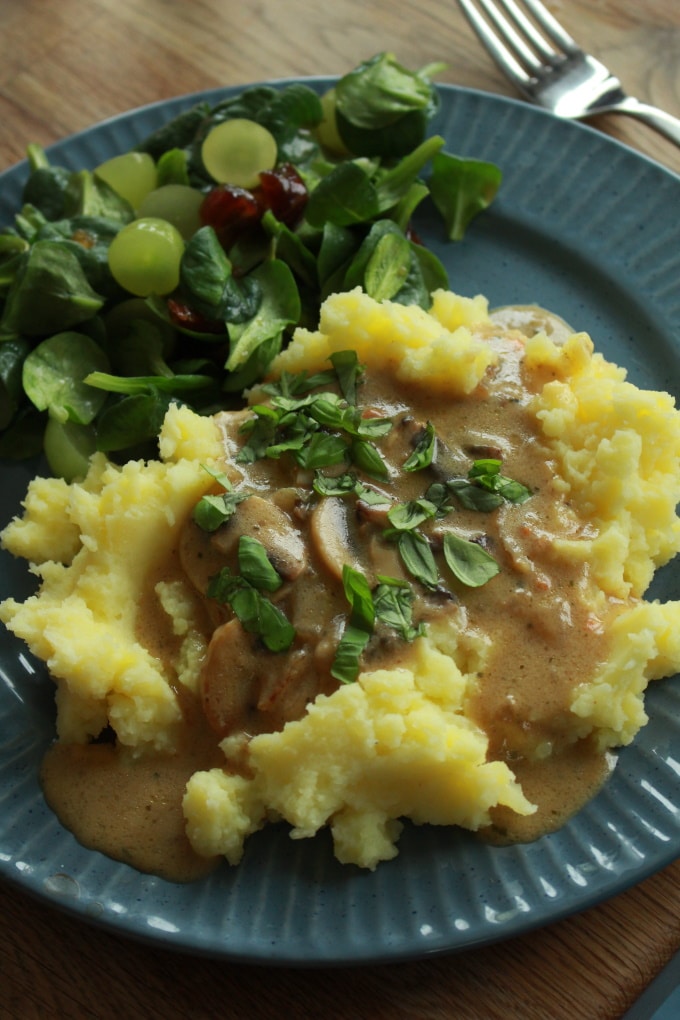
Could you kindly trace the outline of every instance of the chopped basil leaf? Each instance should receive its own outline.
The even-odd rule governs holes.
[[[422,498],[405,503],[397,504],[386,514],[393,528],[400,531],[414,529],[424,522],[434,517],[437,512],[437,506],[425,498]]]
[[[223,604],[229,604],[233,594],[244,584],[238,576],[233,575],[229,568],[223,567],[219,573],[210,579],[207,589],[207,596]]]
[[[404,470],[411,472],[421,470],[429,466],[432,462],[434,455],[436,444],[436,438],[434,426],[428,421],[417,441],[413,452],[406,460],[403,465]]]
[[[532,495],[530,490],[525,486],[515,480],[502,476],[498,476],[497,491],[505,500],[517,504],[525,503]]]
[[[346,627],[338,644],[330,671],[334,678],[345,684],[354,682],[359,674],[361,655],[370,639],[370,633],[349,623]]]
[[[449,491],[447,483],[439,482],[435,482],[427,488],[425,495],[425,499],[436,506],[436,516],[443,517],[451,510],[451,506],[449,502]]]
[[[222,486],[225,492],[221,494],[208,494],[201,498],[194,509],[192,516],[196,524],[206,532],[214,532],[223,524],[230,519],[239,503],[248,498],[249,493],[243,492],[236,492],[227,476],[222,472],[214,471],[206,465],[202,465],[205,471],[217,482]]]
[[[349,449],[351,459],[359,468],[368,474],[378,478],[384,478],[388,477],[388,469],[381,455],[374,445],[365,440],[359,439],[355,439],[352,443]]]
[[[419,532],[408,530],[399,533],[397,543],[402,562],[411,575],[428,588],[433,589],[439,585],[439,576],[435,560],[429,543],[426,537]]]
[[[375,618],[375,612],[370,587],[367,579],[364,574],[348,565],[344,564],[342,578],[345,595],[351,607],[351,623],[355,626],[362,627],[369,632],[373,629]]]
[[[233,485],[227,476],[222,472],[216,471],[204,464],[202,464],[203,469],[219,484],[220,484],[225,491],[233,491]]]
[[[320,432],[315,432],[307,443],[301,447],[296,454],[296,461],[301,467],[312,470],[341,463],[347,458],[348,447],[341,437]]]
[[[295,637],[295,629],[279,608],[266,598],[260,596],[259,603],[259,635],[268,649],[274,652],[287,651],[291,646]]]
[[[321,386],[332,385],[335,381],[335,374],[331,371],[318,373],[310,376],[304,371],[297,373],[290,373],[285,370],[277,381],[265,384],[261,387],[262,391],[270,395],[291,397],[297,394],[306,393]]]
[[[353,475],[346,473],[333,477],[329,477],[322,474],[317,470],[313,483],[314,490],[321,496],[343,496],[356,492],[357,481]]]
[[[222,494],[208,494],[201,498],[194,509],[193,518],[196,524],[203,530],[207,532],[214,532],[231,518],[239,503],[248,498],[248,493],[230,491]]]
[[[357,384],[363,369],[359,364],[356,352],[352,350],[346,350],[332,353],[329,359],[333,365],[342,394],[348,404],[353,405],[357,404]]]
[[[266,456],[267,449],[273,445],[276,429],[276,422],[267,416],[259,416],[247,421],[241,428],[241,432],[249,434],[249,439],[235,457],[237,463],[251,463]]]
[[[390,505],[391,501],[386,495],[366,486],[358,480],[355,485],[355,491],[358,499],[368,506]]]
[[[242,579],[238,578],[239,584],[235,585],[227,601],[230,606],[246,631],[260,636],[261,630],[260,603],[261,597],[255,588],[243,583]]]
[[[322,394],[311,404],[308,410],[309,415],[322,426],[347,432],[349,435],[364,438],[381,438],[389,432],[393,424],[390,418],[363,418],[359,409],[353,406],[348,407],[338,398],[331,394]]]
[[[238,551],[238,559],[239,569],[242,577],[256,588],[272,592],[278,590],[283,582],[281,577],[268,559],[265,547],[259,540],[247,535],[243,535],[239,538]]]
[[[483,585],[500,572],[500,567],[496,560],[478,544],[450,533],[445,536],[443,546],[445,559],[454,576],[468,587],[479,587]]]
[[[413,625],[412,616],[413,591],[407,583],[394,578],[380,577],[378,586],[373,592],[373,601],[375,609],[376,619],[396,630],[404,640],[411,641],[425,633],[424,624]]]
[[[490,512],[502,504],[503,500],[501,495],[483,488],[465,479],[450,479],[446,484],[450,491],[453,492],[464,508],[484,512]]]
[[[265,453],[268,458],[275,459],[279,459],[282,454],[301,450],[305,445],[308,440],[308,434],[300,433],[300,434],[291,436],[286,440],[267,447]]]
[[[334,428],[339,429],[343,428],[344,413],[346,409],[340,400],[333,394],[320,394],[309,407],[309,414],[312,419],[322,426],[329,428]]]
[[[259,637],[270,651],[278,652],[289,650],[295,637],[295,629],[280,610],[242,577],[231,574],[228,568],[223,568],[220,573],[211,579],[207,592],[208,596],[230,606],[246,631]]]
[[[475,460],[468,473],[468,478],[477,478],[483,476],[489,476],[500,473],[501,461],[495,458],[484,458]]]
[[[381,438],[388,434],[393,427],[393,423],[391,419],[387,418],[372,417],[372,418],[359,416],[358,420],[355,425],[356,433],[359,437],[376,439]]]
[[[489,491],[497,493],[504,499],[514,503],[522,503],[531,497],[531,492],[526,486],[500,473],[501,461],[497,459],[489,458],[475,461],[472,467],[468,473],[468,477],[478,485]]]

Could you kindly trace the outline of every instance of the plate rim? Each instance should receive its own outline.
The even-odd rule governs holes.
[[[287,966],[342,966],[388,962],[457,952],[496,942],[555,922],[611,897],[638,883],[675,860],[680,850],[679,844],[669,848],[665,859],[649,861],[624,881],[614,876],[594,893],[589,888],[547,916],[536,914],[513,931],[500,927],[494,932],[468,942],[410,946],[395,950],[387,948],[369,955],[346,953],[335,958],[324,955],[313,957],[281,953],[273,959],[250,949],[197,944],[194,938],[157,930],[150,932],[112,917],[98,918],[88,912],[88,904],[79,900],[72,902],[37,889],[26,874],[17,874],[0,859],[0,878],[7,880],[35,898],[80,919],[147,944],[235,961]],[[111,116],[90,126],[74,132],[45,146],[48,155],[57,150],[71,147],[95,132],[114,132],[118,124],[160,114],[169,108],[178,109],[205,100],[210,101],[240,92],[253,85],[264,84],[279,87],[298,82],[321,88],[337,81],[337,76],[310,76],[285,78],[206,89],[154,101]],[[538,118],[547,123],[559,123],[561,130],[583,132],[600,146],[613,147],[627,158],[645,166],[649,172],[661,174],[680,190],[680,176],[650,157],[585,123],[561,120],[548,112],[516,98],[442,82],[436,85],[443,97],[463,95],[484,103],[497,104],[515,111],[522,111],[531,119]],[[0,190],[10,175],[19,177],[28,170],[25,158],[0,172]],[[117,867],[127,869],[127,865],[112,862]],[[7,463],[1,462],[0,471]]]

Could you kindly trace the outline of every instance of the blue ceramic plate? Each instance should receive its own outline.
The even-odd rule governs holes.
[[[144,875],[81,847],[46,808],[37,781],[40,758],[53,733],[52,688],[42,666],[27,656],[21,644],[5,632],[0,635],[0,873],[30,893],[110,930],[166,946],[224,958],[291,965],[387,961],[467,948],[518,934],[580,910],[625,889],[675,859],[680,851],[680,811],[676,808],[680,763],[680,685],[677,679],[656,683],[646,698],[651,720],[634,745],[625,750],[606,789],[559,832],[526,846],[492,848],[457,830],[406,826],[398,857],[370,874],[334,862],[327,833],[311,841],[291,841],[284,826],[273,827],[250,838],[243,864],[186,887]],[[530,106],[490,95],[443,86],[441,110],[432,128],[446,137],[448,150],[498,162],[505,173],[500,197],[459,245],[447,245],[435,217],[423,212],[415,228],[447,263],[453,289],[465,294],[485,293],[493,304],[539,302],[592,334],[601,352],[628,368],[630,380],[643,387],[677,390],[680,371],[680,220],[670,211],[680,209],[680,178],[587,127],[560,121]],[[177,112],[203,97],[215,102],[225,90],[160,103],[112,120],[53,146],[51,159],[74,168],[89,167],[130,147]],[[15,514],[34,466],[1,466],[0,526]],[[19,204],[25,164],[0,175],[0,223],[8,223]],[[0,596],[27,592],[31,586],[23,566],[3,554],[0,564]],[[666,570],[656,580],[654,593],[665,599],[679,596],[677,576]],[[331,82],[315,78],[319,90]]]

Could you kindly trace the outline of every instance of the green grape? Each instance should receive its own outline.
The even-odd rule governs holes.
[[[129,152],[114,157],[106,161],[96,168],[95,174],[106,182],[136,210],[148,193],[156,187],[157,181],[157,173],[155,163],[152,157],[146,153]]]
[[[236,118],[219,123],[210,130],[202,144],[201,155],[205,168],[215,181],[245,188],[255,187],[259,182],[258,176],[261,171],[274,169],[277,159],[277,143],[273,136],[267,129],[255,122],[242,118]]]
[[[175,226],[185,240],[189,240],[201,225],[200,208],[205,196],[197,189],[181,184],[167,184],[148,193],[142,201],[137,211],[140,217],[153,217],[163,219]]]
[[[49,417],[44,436],[44,450],[48,463],[53,474],[70,482],[76,479],[84,478],[88,469],[89,459],[96,449],[96,440],[94,427],[80,425],[70,421],[60,422],[55,418]]]
[[[317,139],[321,145],[335,155],[346,157],[350,155],[349,151],[340,136],[337,125],[335,95],[335,89],[329,89],[321,98],[321,103],[323,114],[323,119],[317,126],[315,130]]]
[[[177,228],[161,218],[149,217],[135,220],[123,227],[113,239],[108,250],[109,267],[114,278],[125,290],[142,298],[153,294],[162,295],[172,292],[178,286],[180,261],[184,250],[184,242]]]

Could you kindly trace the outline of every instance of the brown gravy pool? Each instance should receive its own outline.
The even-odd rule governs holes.
[[[443,613],[492,637],[494,650],[470,698],[469,712],[490,736],[490,757],[507,761],[539,810],[525,819],[505,809],[494,809],[491,826],[479,835],[494,844],[531,840],[559,827],[598,791],[610,771],[610,760],[585,741],[568,743],[565,723],[574,686],[591,676],[608,655],[606,622],[592,613],[588,567],[558,559],[552,551],[552,535],[579,536],[581,527],[552,491],[553,468],[546,456],[535,421],[525,406],[531,390],[520,365],[521,343],[503,341],[503,329],[489,327],[489,340],[505,349],[503,369],[494,373],[466,400],[436,399],[420,389],[367,379],[359,400],[393,417],[433,422],[455,460],[462,448],[470,460],[502,450],[503,473],[528,485],[534,496],[521,507],[509,505],[489,515],[459,508],[448,523],[470,538],[483,532],[502,568],[492,582],[475,590],[449,584],[456,598],[440,603],[423,590],[415,599],[414,618],[435,619]],[[175,755],[133,759],[107,742],[78,747],[56,744],[46,754],[41,772],[46,799],[66,827],[85,845],[139,868],[175,881],[191,881],[210,871],[218,862],[199,858],[185,836],[181,805],[185,784],[192,772],[224,763],[217,745],[231,725],[249,733],[278,728],[299,715],[305,700],[336,685],[327,674],[328,661],[319,651],[344,601],[323,557],[309,536],[310,516],[291,495],[289,474],[270,464],[257,463],[244,482],[280,504],[306,538],[310,550],[306,570],[283,592],[282,601],[307,641],[295,654],[304,702],[288,694],[263,697],[262,691],[246,692],[243,705],[224,707],[219,681],[203,681],[213,700],[182,698],[186,721],[183,748]],[[182,548],[173,550],[151,575],[138,617],[138,638],[170,669],[171,652],[176,641],[152,591],[158,580],[191,576],[198,588],[219,560],[205,535],[188,522]],[[393,486],[401,502],[422,495],[425,486],[420,473],[401,474]],[[196,592],[207,638],[229,616]],[[394,661],[394,644],[376,642],[364,657],[367,668]],[[541,325],[541,312],[520,309],[517,322],[521,327]],[[365,536],[379,535],[384,523],[364,525]],[[402,463],[404,451],[395,439],[395,463]],[[503,328],[514,325],[510,311],[503,309]],[[381,558],[374,563],[376,572],[388,573]],[[377,552],[394,566],[389,549]]]

